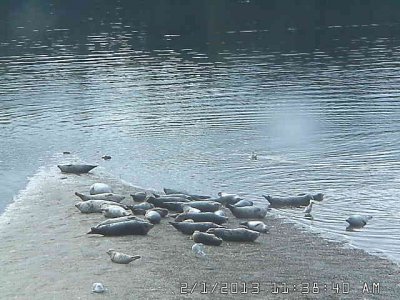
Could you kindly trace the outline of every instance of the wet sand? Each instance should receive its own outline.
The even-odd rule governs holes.
[[[77,176],[62,174],[53,168],[41,172],[29,183],[27,188],[0,218],[0,299],[7,299],[309,299],[397,299],[400,294],[399,267],[387,260],[370,255],[361,250],[345,249],[338,243],[329,242],[314,234],[304,232],[268,214],[264,222],[271,227],[270,233],[263,235],[254,243],[241,243],[225,242],[219,247],[206,246],[207,259],[197,259],[191,251],[192,241],[168,224],[169,218],[163,219],[161,224],[154,227],[147,236],[105,237],[94,235],[86,235],[90,228],[105,218],[100,214],[82,214],[73,206],[79,199],[74,195],[74,191],[87,192],[91,184],[98,181],[110,184],[115,192],[127,195],[126,202],[131,202],[129,195],[136,189],[117,180],[94,174]],[[110,248],[134,255],[142,255],[141,259],[128,265],[119,265],[111,262],[106,252]],[[93,282],[102,282],[108,290],[102,294],[90,293]],[[230,215],[228,226],[233,227],[238,224],[238,220]],[[375,294],[362,293],[366,283],[371,292],[375,282]],[[274,294],[274,286],[280,286],[279,292]],[[287,291],[282,288],[284,283],[288,287]]]

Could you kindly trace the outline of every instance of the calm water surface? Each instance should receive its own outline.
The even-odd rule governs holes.
[[[321,7],[282,7],[243,1],[192,3],[178,7],[176,1],[162,1],[156,6],[138,2],[118,2],[116,6],[100,1],[93,7],[80,6],[79,2],[44,1],[16,2],[1,5],[3,13],[0,25],[6,28],[0,35],[0,212],[4,209],[40,166],[55,162],[54,154],[69,150],[88,163],[98,163],[109,172],[136,185],[152,188],[172,187],[200,193],[215,194],[221,190],[238,193],[247,198],[264,202],[261,194],[281,195],[323,191],[326,200],[314,206],[314,220],[305,220],[301,209],[281,209],[273,212],[334,240],[345,241],[350,245],[384,255],[400,263],[400,207],[399,202],[400,170],[400,25],[391,21],[388,11],[374,9],[376,15],[372,16],[363,11],[353,18],[344,18],[325,11],[326,20],[310,23],[311,17],[320,16]],[[360,232],[345,232],[346,218],[353,213],[370,214],[375,217]],[[308,18],[295,18],[298,9],[308,9]],[[249,159],[252,150],[258,154],[257,162]],[[102,154],[112,155],[111,161],[101,161]]]

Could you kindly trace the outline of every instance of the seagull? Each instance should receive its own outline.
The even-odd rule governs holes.
[[[141,258],[141,256],[137,255],[133,256],[119,252],[118,252],[113,249],[110,249],[105,253],[109,254],[112,262],[120,264],[128,264],[133,261]]]
[[[92,288],[92,292],[95,293],[102,293],[106,291],[106,289],[103,285],[102,283],[93,283]]]
[[[310,200],[310,204],[306,207],[305,208],[303,212],[307,215],[311,215],[310,214],[312,210],[312,207],[313,203],[317,202],[313,200]]]

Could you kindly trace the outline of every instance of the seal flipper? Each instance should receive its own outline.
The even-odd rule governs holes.
[[[99,233],[98,228],[94,227],[91,227],[91,229],[88,233],[87,231],[87,234],[98,234]]]

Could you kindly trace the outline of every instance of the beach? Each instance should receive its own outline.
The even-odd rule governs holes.
[[[60,173],[56,167],[43,169],[31,179],[26,188],[0,218],[0,274],[0,299],[397,299],[400,292],[399,277],[399,267],[388,260],[371,255],[361,250],[344,248],[341,244],[325,240],[315,234],[305,232],[268,213],[264,221],[271,228],[269,233],[261,235],[254,243],[223,242],[220,247],[205,246],[206,258],[196,258],[191,249],[193,242],[190,237],[179,232],[168,223],[172,218],[165,218],[145,236],[106,237],[86,234],[90,228],[105,219],[102,214],[81,214],[74,205],[79,199],[73,193],[77,191],[87,193],[91,184],[101,182],[111,185],[116,193],[124,194],[126,198],[122,203],[132,203],[129,194],[140,190],[117,179],[93,173],[79,176]],[[112,263],[106,252],[109,248],[143,257],[126,266]],[[92,285],[100,281],[108,290],[102,294],[91,293]],[[228,227],[236,227],[239,221],[229,213]]]

